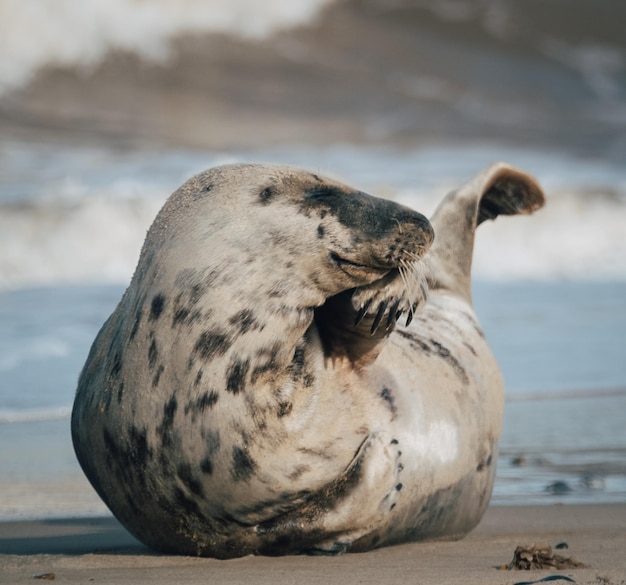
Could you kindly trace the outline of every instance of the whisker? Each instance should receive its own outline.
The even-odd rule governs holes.
[[[415,262],[407,262],[405,259],[404,263],[406,271],[406,277],[409,282],[410,296],[412,301],[416,300],[419,293],[419,283],[418,264]]]
[[[407,296],[410,300],[410,304],[414,298],[415,293],[413,283],[411,278],[410,280],[410,274],[413,270],[410,264],[408,264],[404,259],[400,259],[400,264],[401,268],[400,273],[402,277],[406,292]]]
[[[406,285],[407,294],[410,300],[410,317],[409,322],[413,317],[413,313],[416,307],[423,307],[429,297],[428,283],[426,276],[428,269],[428,262],[407,251],[406,256],[416,261],[408,261],[402,258],[401,263],[403,269]]]
[[[420,262],[423,260],[423,256],[421,256],[411,252],[405,250],[404,253],[411,258],[416,262]]]
[[[407,324],[411,322],[413,318],[414,308],[418,303],[418,294],[419,290],[416,285],[418,284],[415,278],[415,267],[413,263],[410,263],[403,259],[401,262],[403,278],[405,284],[408,301],[407,318],[406,320]]]
[[[412,286],[409,277],[408,272],[410,269],[410,267],[406,265],[405,261],[401,259],[400,262],[399,270],[405,289],[407,298],[409,299],[408,307],[406,310],[408,315],[407,319],[412,318],[411,313],[411,308],[413,296]],[[400,315],[398,315],[399,320]]]
[[[408,297],[411,298],[410,287],[408,280],[408,277],[406,273],[407,267],[406,269],[405,262],[401,258],[399,268],[398,266],[399,273],[401,277]]]

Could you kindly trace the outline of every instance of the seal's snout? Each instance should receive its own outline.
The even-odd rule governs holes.
[[[392,218],[398,225],[398,231],[402,234],[404,230],[408,231],[409,238],[414,240],[418,245],[426,250],[432,245],[435,235],[433,227],[429,220],[425,216],[420,213],[408,210],[409,213],[401,214],[400,219]]]
[[[401,208],[398,212],[390,214],[386,234],[379,234],[379,241],[384,249],[384,253],[380,250],[385,263],[396,266],[403,260],[417,260],[425,254],[434,241],[434,230],[428,219],[423,215],[407,208]]]

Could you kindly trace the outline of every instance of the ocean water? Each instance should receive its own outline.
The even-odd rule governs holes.
[[[21,192],[12,190],[8,172],[0,189],[3,289],[0,293],[0,444],[13,446],[0,454],[0,485],[6,496],[0,504],[0,518],[106,512],[86,483],[74,458],[69,437],[69,416],[77,377],[96,332],[117,303],[131,275],[145,231],[166,195],[188,175],[214,163],[263,157],[330,171],[355,185],[429,212],[450,184],[461,181],[494,157],[490,149],[417,151],[403,154],[354,148],[337,148],[335,152],[267,153],[136,153],[132,161],[109,153],[63,151],[55,156],[72,160],[73,176],[54,177],[55,170],[71,167],[27,148],[22,167],[39,168],[40,156],[50,164],[49,171],[20,184]],[[581,162],[509,150],[507,158],[525,168],[534,167],[549,196],[546,208],[531,218],[504,218],[480,227],[477,238],[474,293],[476,309],[504,373],[509,392],[493,503],[501,504],[626,501],[626,277],[623,229],[626,225],[626,201],[621,194],[607,196],[597,184],[618,185],[620,169],[591,167],[581,170]],[[586,177],[593,177],[597,198],[589,205],[580,182]],[[465,155],[466,160],[451,171],[446,158]],[[572,186],[568,182],[575,168],[578,174]]]
[[[563,24],[540,2],[527,3],[528,16],[507,2],[398,3],[312,0],[298,3],[276,0],[262,5],[241,1],[185,2],[166,1],[65,2],[63,11],[0,0],[0,401],[0,519],[107,513],[75,462],[69,434],[69,416],[78,374],[96,333],[118,301],[133,272],[146,231],[165,198],[188,177],[211,166],[234,161],[265,161],[299,165],[430,214],[444,195],[493,161],[504,160],[536,176],[547,194],[547,206],[531,218],[502,218],[479,227],[474,258],[474,305],[506,378],[507,400],[493,503],[626,502],[626,97],[626,53],[622,34],[603,10],[588,28],[585,2],[569,2],[570,20]],[[208,83],[204,71],[217,75],[220,83]],[[529,28],[527,19],[534,15],[542,25]],[[194,123],[180,122],[183,109]]]

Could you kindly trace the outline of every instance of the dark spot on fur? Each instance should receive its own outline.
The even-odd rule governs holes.
[[[283,401],[278,404],[278,409],[277,413],[279,418],[283,417],[287,415],[292,411],[293,407],[293,403],[289,401]]]
[[[266,187],[259,195],[259,202],[264,205],[269,204],[276,195],[277,191],[275,187]]]
[[[164,406],[163,426],[171,427],[175,414],[177,410],[177,400],[176,396],[172,396],[169,400]]]
[[[121,352],[115,352],[113,364],[111,368],[111,376],[115,378],[118,377],[121,371],[123,363],[122,361]]]
[[[394,418],[397,414],[397,409],[393,395],[390,389],[384,386],[381,391],[380,395],[387,404]]]
[[[175,299],[175,305],[172,322],[172,326],[178,325],[187,321],[191,312],[189,308],[182,305],[180,300],[182,295],[182,293]]]
[[[164,309],[166,298],[163,294],[159,293],[153,297],[151,304],[150,320],[157,320],[161,315]]]
[[[267,373],[275,371],[277,356],[281,346],[279,342],[269,348],[263,348],[257,351],[256,357],[258,358],[258,365],[253,368],[250,378],[250,382],[253,384],[257,383],[258,378]]]
[[[153,336],[148,351],[148,360],[150,369],[152,369],[156,364],[159,354],[157,345],[156,341]]]
[[[188,414],[189,412],[198,413],[202,413],[211,408],[215,405],[218,400],[218,395],[214,390],[204,393],[195,400],[189,402],[185,407],[185,414]]]
[[[413,348],[429,353],[432,351],[431,348],[426,341],[417,334],[411,331],[399,329],[394,330],[402,337],[408,340]]]
[[[206,293],[219,277],[220,273],[215,270],[209,272],[184,269],[178,274],[176,280],[176,285],[180,291],[174,299],[172,313],[172,327],[182,324],[190,325],[197,322],[202,318],[208,318],[212,312],[210,309],[204,309],[203,313],[197,306],[200,302]]]
[[[486,460],[480,461],[477,466],[476,469],[477,472],[481,472],[492,464],[492,457],[493,456],[489,455]]]
[[[202,496],[203,492],[202,485],[198,479],[194,477],[190,463],[180,463],[177,469],[177,474],[179,478],[185,485],[189,490],[192,493],[197,496]]]
[[[257,322],[252,311],[248,309],[241,310],[229,319],[230,324],[239,328],[239,333],[243,334],[251,330],[261,330],[265,327]]]
[[[473,347],[469,343],[465,342],[464,344],[465,348],[466,346],[474,356],[477,356],[477,353]]]
[[[220,437],[218,432],[205,429],[202,429],[201,436],[206,445],[207,451],[206,450],[207,455],[211,455],[217,451],[220,447]]]
[[[231,346],[232,342],[226,334],[216,331],[204,331],[198,339],[194,347],[194,351],[203,359],[208,360],[216,356],[224,355]]]
[[[431,339],[430,342],[435,349],[436,349],[439,356],[445,359],[450,357],[451,353],[450,350],[443,346],[438,342],[434,340]]]
[[[197,373],[196,377],[194,381],[194,387],[198,387],[200,384],[203,374],[203,370],[201,369],[199,369]]]
[[[298,479],[305,473],[310,472],[310,466],[306,465],[297,465],[292,472],[287,475],[289,480],[294,481]]]
[[[208,475],[212,475],[213,471],[213,465],[211,460],[209,456],[205,456],[200,463],[200,468],[203,473]]]
[[[162,446],[171,446],[173,441],[171,435],[174,419],[178,406],[176,396],[172,396],[168,402],[164,405],[162,422],[157,428],[157,432],[161,439]]]
[[[128,486],[137,485],[142,489],[146,488],[145,468],[148,461],[153,455],[153,451],[149,447],[146,430],[130,425],[127,436],[114,434],[107,428],[103,428],[103,440],[107,451],[106,462],[115,477],[122,483]]]
[[[156,388],[158,385],[160,381],[161,376],[164,370],[164,365],[160,363],[153,377],[152,382],[152,388]]]
[[[319,224],[317,230],[318,238],[321,239],[324,237],[325,233],[325,229],[323,225],[321,224]]]
[[[237,446],[233,447],[232,458],[233,466],[231,470],[231,475],[234,481],[245,481],[249,479],[255,471],[256,467],[256,464],[249,454],[247,449],[243,449]]]
[[[119,385],[117,395],[117,400],[118,404],[120,404],[122,400],[124,392],[124,383],[122,380]]]
[[[141,307],[137,310],[137,311],[135,315],[135,319],[131,332],[130,331],[129,341],[133,340],[139,328],[140,323],[143,315],[143,311]]]
[[[182,324],[192,325],[200,320],[203,315],[203,313],[198,309],[181,304],[180,298],[181,294],[175,301],[172,322],[172,327]],[[211,314],[211,310],[207,310],[204,315],[207,317]]]
[[[459,362],[451,353],[449,349],[443,346],[436,341],[431,339],[430,342],[437,352],[437,355],[449,364],[452,368],[456,374],[461,380],[465,384],[469,383],[469,379],[466,372]]]
[[[234,360],[230,365],[227,374],[227,379],[226,390],[234,394],[238,394],[244,388],[247,374],[249,369],[249,360]]]
[[[134,425],[129,428],[129,442],[132,454],[134,464],[144,467],[152,455],[152,451],[148,448],[147,433],[145,429],[139,430]]]

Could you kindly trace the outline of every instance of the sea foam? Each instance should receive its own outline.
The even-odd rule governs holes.
[[[212,32],[227,33],[244,37],[261,38],[283,28],[296,26],[310,21],[329,0],[267,0],[260,2],[253,0],[149,0],[58,0],[51,2],[44,0],[31,0],[27,2],[0,0],[0,94],[27,83],[37,70],[45,66],[74,66],[89,68],[100,62],[107,53],[114,50],[132,52],[148,60],[166,61],[170,55],[170,41],[179,35]]]
[[[429,216],[443,196],[499,157],[535,175],[545,189],[548,204],[531,218],[502,218],[479,226],[473,269],[476,278],[493,281],[528,280],[626,280],[626,170],[608,163],[578,160],[558,154],[491,147],[428,149],[401,151],[347,147],[232,154],[177,151],[122,153],[97,148],[56,151],[43,145],[39,151],[28,150],[5,153],[6,166],[0,165],[0,289],[77,284],[128,283],[136,265],[146,232],[167,196],[192,175],[217,164],[230,162],[265,161],[293,164],[337,178],[360,189],[406,204]]]

